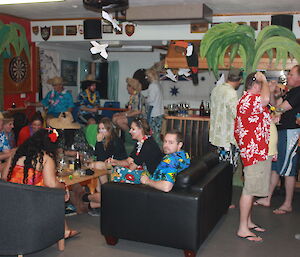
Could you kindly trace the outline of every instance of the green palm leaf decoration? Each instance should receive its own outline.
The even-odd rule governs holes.
[[[285,68],[286,60],[292,55],[300,63],[300,46],[297,44],[295,35],[289,29],[279,26],[273,25],[265,27],[258,35],[255,40],[255,32],[253,28],[247,25],[240,25],[232,23],[222,23],[215,26],[208,30],[201,42],[200,49],[200,55],[202,58],[206,58],[209,70],[213,71],[216,78],[218,78],[218,69],[219,65],[224,65],[225,55],[227,51],[229,53],[230,65],[239,54],[243,62],[243,68],[247,74],[255,71],[260,60],[264,53],[267,53],[271,63],[273,59],[273,50],[276,54],[275,68],[282,60],[282,64]]]
[[[24,49],[24,51],[28,58],[28,60],[30,60],[30,56],[29,45],[26,37],[26,33],[24,27],[16,23],[4,24],[4,23],[0,21],[0,55],[5,51],[10,57],[11,55],[11,45],[14,50],[17,56],[19,56]]]

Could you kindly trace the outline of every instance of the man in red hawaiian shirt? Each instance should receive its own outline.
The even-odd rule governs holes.
[[[251,230],[262,232],[266,231],[251,221],[251,210],[254,196],[262,197],[266,197],[268,193],[271,169],[271,159],[268,158],[268,148],[270,132],[270,114],[267,106],[270,100],[270,90],[265,76],[260,72],[250,73],[246,80],[245,87],[245,91],[238,103],[237,108],[237,115],[235,122],[234,135],[240,150],[240,154],[244,167],[244,185],[240,200],[240,223],[237,235],[242,238],[251,241],[262,241],[261,237],[255,235]]]

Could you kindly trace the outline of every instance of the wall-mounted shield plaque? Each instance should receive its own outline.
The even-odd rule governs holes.
[[[41,27],[41,37],[46,41],[49,39],[51,30],[51,27],[50,27],[44,26],[46,27]]]

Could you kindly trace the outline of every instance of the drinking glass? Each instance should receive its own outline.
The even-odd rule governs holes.
[[[281,115],[286,111],[282,108],[276,107],[275,111],[274,112],[275,117],[279,117],[279,118],[275,123],[275,125],[281,125],[280,120]]]

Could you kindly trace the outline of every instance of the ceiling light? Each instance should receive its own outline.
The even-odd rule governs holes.
[[[11,1],[4,0],[0,0],[0,5],[4,5],[19,4],[32,3],[49,2],[61,2],[66,0],[9,0]]]

